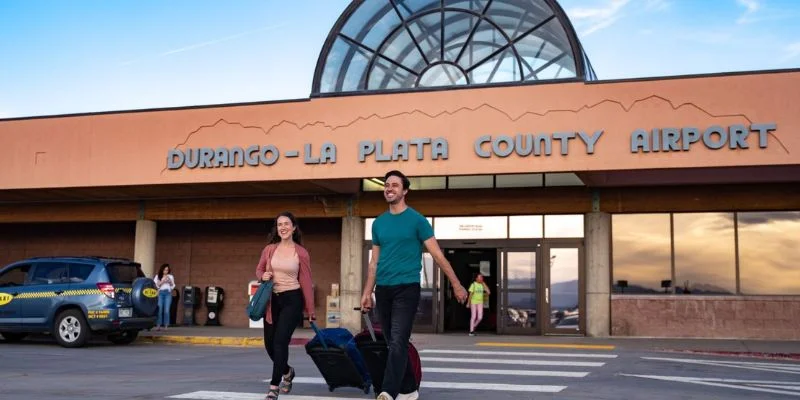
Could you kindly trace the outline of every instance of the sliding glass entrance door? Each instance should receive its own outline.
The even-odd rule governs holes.
[[[537,334],[538,320],[538,296],[539,292],[537,285],[539,273],[537,269],[540,255],[538,251],[530,249],[503,249],[500,253],[502,275],[499,284],[501,303],[498,328],[500,334]]]

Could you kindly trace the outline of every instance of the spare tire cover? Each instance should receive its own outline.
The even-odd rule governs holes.
[[[158,291],[153,279],[141,277],[134,280],[132,285],[131,298],[132,304],[137,313],[146,317],[151,317],[156,314],[158,306]]]

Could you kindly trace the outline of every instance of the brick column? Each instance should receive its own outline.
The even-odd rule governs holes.
[[[592,337],[606,337],[610,335],[610,283],[611,225],[611,215],[603,212],[593,212],[586,214],[585,222],[585,233],[586,303],[585,307],[586,335]]]
[[[355,333],[361,330],[361,316],[359,312],[352,309],[360,306],[360,300],[363,288],[362,272],[363,266],[364,218],[350,216],[342,219],[341,252],[340,285],[341,326]]]
[[[149,220],[137,220],[135,230],[135,238],[134,261],[140,263],[143,271],[146,276],[151,278],[155,275],[156,231],[156,222]]]

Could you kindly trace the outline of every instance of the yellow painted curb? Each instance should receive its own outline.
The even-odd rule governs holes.
[[[214,337],[192,336],[178,336],[160,335],[158,336],[153,336],[139,337],[141,341],[156,343],[182,344],[199,345],[225,346],[232,347],[263,347],[263,338],[243,337]]]
[[[597,350],[614,350],[616,346],[610,345],[591,345],[569,344],[556,344],[534,343],[509,343],[487,342],[478,342],[475,346],[494,347],[504,347],[527,348],[553,348],[574,349]]]

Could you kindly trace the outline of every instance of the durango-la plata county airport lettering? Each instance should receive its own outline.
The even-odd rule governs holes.
[[[750,141],[757,141],[759,148],[767,148],[769,132],[777,130],[777,123],[736,124],[728,126],[715,125],[701,129],[692,126],[636,129],[630,135],[630,153],[677,152],[687,152],[698,145],[711,150],[730,149],[750,149]],[[304,144],[302,152],[294,149],[282,153],[274,144],[211,148],[207,147],[179,149],[175,148],[169,150],[167,156],[167,166],[171,171],[185,167],[189,169],[254,166],[273,166],[281,157],[298,158],[302,156],[305,165],[333,164],[337,163],[337,148],[334,143],[325,142],[318,149],[311,143]],[[521,157],[548,157],[553,155],[568,156],[571,149],[591,154],[599,151],[598,144],[604,133],[603,129],[588,133],[584,131],[567,131],[535,134],[531,133],[484,135],[474,139],[472,149],[478,158],[507,157],[514,155]],[[389,144],[381,140],[362,140],[357,145],[358,162],[364,163],[369,160],[383,162],[417,160],[447,160],[450,156],[448,140],[444,138],[417,137],[409,139],[398,139]]]

